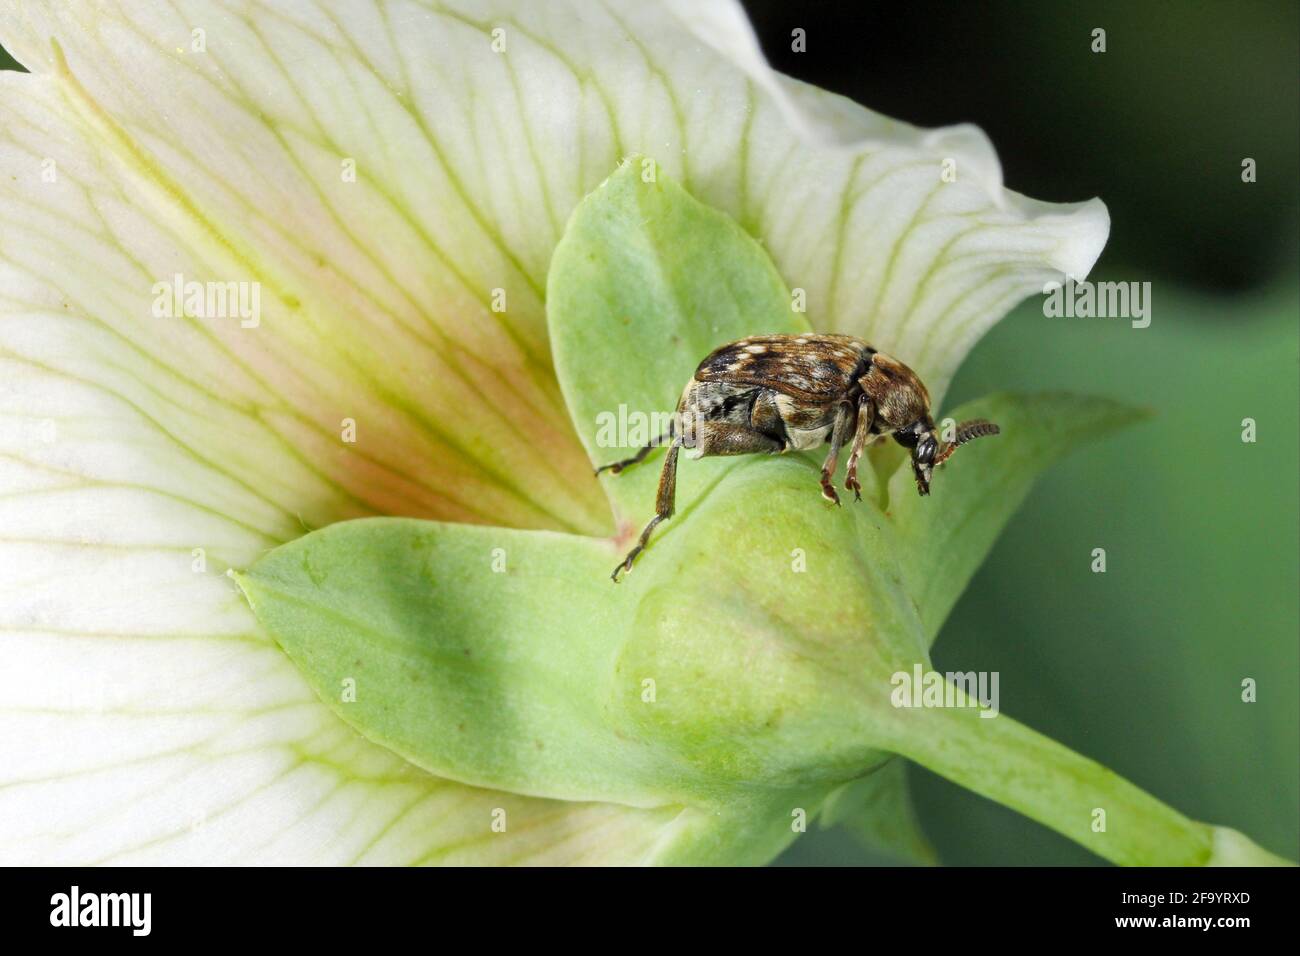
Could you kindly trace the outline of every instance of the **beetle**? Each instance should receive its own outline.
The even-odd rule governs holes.
[[[620,572],[629,572],[657,525],[673,516],[678,455],[683,446],[691,450],[687,457],[804,451],[828,443],[830,447],[820,473],[821,495],[838,506],[841,502],[832,482],[842,447],[851,440],[844,487],[861,500],[857,470],[860,457],[869,440],[888,435],[911,452],[911,463],[919,495],[928,496],[933,469],[951,457],[958,447],[976,438],[1000,433],[998,426],[981,418],[958,424],[952,441],[941,444],[935,433],[928,390],[911,368],[857,338],[848,335],[807,333],[752,336],[718,347],[701,362],[683,392],[668,428],[629,458],[595,468],[597,476],[608,469],[615,475],[645,459],[654,448],[668,446],[656,497],[656,513],[611,577],[617,582]]]

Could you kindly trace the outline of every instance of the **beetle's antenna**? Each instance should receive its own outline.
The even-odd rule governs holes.
[[[951,457],[958,447],[977,438],[999,434],[1001,429],[995,424],[983,419],[976,419],[959,424],[953,441],[945,446],[935,457],[933,464],[938,466]]]

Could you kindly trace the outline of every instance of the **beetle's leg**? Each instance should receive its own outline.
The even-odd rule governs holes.
[[[839,506],[840,502],[839,497],[833,486],[833,477],[837,467],[839,452],[849,432],[853,419],[853,412],[849,405],[841,404],[837,409],[830,437],[830,449],[822,467],[820,479],[823,497]]]
[[[742,425],[716,421],[704,421],[695,425],[693,438],[695,446],[689,456],[693,458],[708,456],[730,456],[764,452],[776,453],[784,450],[784,444],[778,440]],[[651,534],[658,524],[672,517],[674,509],[676,469],[679,451],[685,445],[685,436],[678,436],[673,440],[665,459],[656,501],[656,513],[642,532],[636,545],[615,569],[611,576],[616,582],[620,572],[630,571],[634,560],[646,547]]]
[[[874,422],[874,406],[868,395],[860,396],[857,412],[856,429],[847,466],[845,488],[854,492],[856,502],[861,500],[861,488],[857,475],[858,463],[870,435],[870,430]]]
[[[652,450],[665,444],[673,438],[675,434],[674,424],[671,420],[668,429],[653,439],[646,445],[639,449],[635,455],[625,459],[597,467],[594,472],[597,476],[606,470],[610,470],[615,476],[625,469],[644,460]]]
[[[683,443],[681,437],[674,439],[668,450],[661,474],[656,501],[656,514],[646,526],[639,537],[638,542],[614,570],[611,577],[616,583],[620,572],[630,572],[634,560],[646,547],[650,536],[657,525],[671,517],[674,511],[675,493],[675,484],[678,456]]]

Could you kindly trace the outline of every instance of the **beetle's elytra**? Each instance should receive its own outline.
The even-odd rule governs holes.
[[[630,458],[596,468],[596,474],[608,469],[615,474],[645,459],[653,448],[669,445],[656,498],[656,512],[632,549],[611,575],[616,582],[645,548],[655,526],[673,515],[677,461],[681,447],[690,448],[689,457],[796,451],[831,445],[819,476],[823,496],[838,505],[840,499],[832,483],[842,445],[851,438],[845,485],[860,500],[857,466],[865,445],[876,436],[892,435],[899,444],[911,450],[911,462],[919,494],[928,495],[933,468],[947,460],[959,446],[975,438],[999,433],[999,426],[980,419],[959,424],[952,442],[941,445],[936,437],[927,388],[909,367],[854,337],[830,334],[752,336],[720,347],[703,360],[683,392],[670,427]]]

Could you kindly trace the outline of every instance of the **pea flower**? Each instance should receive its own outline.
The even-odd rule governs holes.
[[[820,502],[806,458],[692,461],[681,477],[678,514],[624,585],[607,574],[649,512],[656,466],[597,481],[591,465],[618,456],[598,428],[616,409],[666,410],[709,347],[750,332],[828,330],[855,333],[909,362],[929,385],[936,409],[962,356],[1014,304],[1055,278],[1087,275],[1109,233],[1102,203],[1042,204],[1003,189],[995,152],[974,127],[921,131],[772,72],[735,2],[435,0],[226,4],[186,0],[171,4],[4,4],[0,41],[31,72],[0,74],[0,526],[0,661],[0,852],[7,863],[578,863],[767,862],[812,821],[848,824],[901,853],[928,854],[908,804],[900,754],[1049,825],[1117,863],[1268,862],[1271,858],[1239,833],[1191,821],[1094,763],[981,706],[953,680],[931,685],[950,706],[899,706],[899,674],[929,683],[928,649],[947,613],[1039,469],[1074,444],[1131,420],[1128,408],[1065,396],[993,396],[962,411],[997,418],[1004,435],[960,455],[920,502],[898,454],[874,449],[862,504],[836,512]]]

